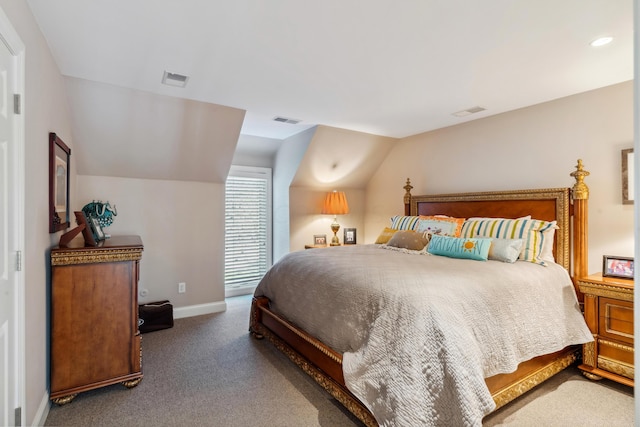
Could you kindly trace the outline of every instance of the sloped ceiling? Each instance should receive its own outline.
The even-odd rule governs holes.
[[[90,175],[225,183],[240,133],[244,115],[244,110],[207,103],[173,97],[67,77],[65,83],[71,111],[74,146],[72,153],[79,175]]]
[[[385,158],[396,139],[392,138],[324,126],[319,126],[310,142],[294,178],[292,182],[293,186],[321,188],[327,190],[350,188],[365,188],[371,177]]]
[[[401,138],[633,79],[633,0],[451,0],[391,1],[225,0],[91,0],[27,0],[60,68],[65,76],[163,95],[228,106],[247,111],[241,133],[281,140],[317,124],[397,138]],[[161,85],[160,81],[164,70],[190,76],[185,89]],[[593,39],[605,35],[614,37],[613,43],[597,49],[588,45]],[[476,106],[485,107],[486,111],[465,117],[454,117],[452,113]],[[298,126],[272,122],[274,115],[303,120]]]

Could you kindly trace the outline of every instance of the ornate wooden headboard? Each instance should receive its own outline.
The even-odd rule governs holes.
[[[554,250],[554,255],[557,263],[565,267],[570,273],[573,265],[573,277],[575,285],[577,277],[588,275],[587,261],[588,256],[587,243],[587,207],[589,192],[588,188],[584,183],[584,178],[590,174],[583,169],[582,160],[578,160],[575,171],[570,174],[577,181],[572,188],[562,188],[447,194],[411,196],[412,187],[408,178],[404,190],[405,215],[447,215],[460,218],[479,217],[491,217],[516,218],[531,215],[532,218],[557,222],[559,228],[556,232]],[[583,299],[576,285],[576,291],[581,303]]]

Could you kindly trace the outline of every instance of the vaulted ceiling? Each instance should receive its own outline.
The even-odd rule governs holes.
[[[223,183],[237,153],[272,157],[283,141],[317,125],[384,137],[402,138],[633,79],[633,0],[410,0],[406,1],[212,0],[27,0],[64,78],[71,119],[72,140],[78,174]],[[162,84],[164,72],[188,76],[185,88]],[[591,47],[590,42],[605,35],[614,38],[607,46]],[[308,146],[320,153],[329,142],[318,140]],[[344,186],[357,186],[355,175],[345,178]],[[298,120],[298,124],[276,122],[275,117]],[[481,111],[474,114],[452,114],[469,109]]]
[[[179,1],[170,0],[27,0],[64,76],[246,110],[241,133],[281,139],[318,124],[394,137],[403,137],[633,79],[633,9],[631,0],[453,0],[369,1],[239,0],[235,1],[201,0]],[[190,77],[185,89],[161,85],[164,70]],[[451,114],[477,105],[487,110],[463,118]],[[610,45],[595,48],[588,43],[604,35],[615,37]],[[302,121],[297,125],[273,122],[277,115]]]

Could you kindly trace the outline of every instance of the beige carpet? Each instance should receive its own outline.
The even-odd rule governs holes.
[[[83,393],[67,406],[52,406],[45,425],[72,426],[308,426],[362,426],[355,418],[266,341],[256,341],[247,334],[250,297],[228,298],[228,310],[223,313],[176,320],[174,328],[143,335],[143,368],[145,377],[138,387],[128,390],[119,384]],[[484,426],[633,426],[633,393],[631,389],[605,380],[596,384],[583,378],[575,368],[570,368],[531,392],[486,418]]]

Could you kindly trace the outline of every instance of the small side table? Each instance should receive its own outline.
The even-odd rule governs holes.
[[[584,313],[586,322],[594,337],[594,341],[583,345],[583,362],[579,367],[588,379],[598,380],[604,377],[632,387],[634,386],[634,280],[605,277],[600,273],[577,279],[580,291],[584,293]]]

